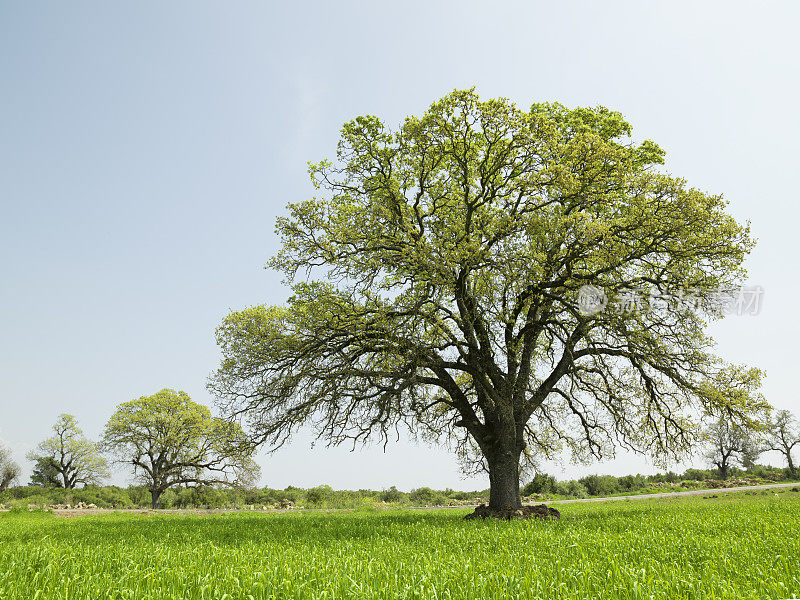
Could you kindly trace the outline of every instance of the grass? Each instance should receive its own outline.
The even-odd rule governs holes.
[[[464,522],[464,510],[282,515],[256,514],[155,516],[115,514],[64,519],[42,513],[0,515],[0,596],[3,600],[212,599],[366,598],[370,599],[557,598],[648,599],[652,598],[743,599],[800,597],[800,494],[789,492],[757,496],[729,495],[713,499],[634,500],[564,506],[560,522]]]

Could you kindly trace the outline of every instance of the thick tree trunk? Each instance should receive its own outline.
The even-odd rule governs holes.
[[[490,510],[500,510],[517,509],[522,507],[519,484],[519,453],[502,453],[487,459],[489,469],[490,489],[490,495],[489,506]]]
[[[150,489],[151,497],[151,509],[159,509],[161,504],[160,500],[163,490],[155,489]]]

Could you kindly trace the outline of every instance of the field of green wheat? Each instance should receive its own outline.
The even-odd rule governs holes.
[[[317,514],[146,515],[116,514],[65,519],[37,513],[0,515],[0,596],[3,600],[62,599],[67,600],[306,599],[495,599],[756,599],[800,597],[800,493],[684,499],[620,501],[562,506],[562,521],[531,522],[462,521],[463,510]]]

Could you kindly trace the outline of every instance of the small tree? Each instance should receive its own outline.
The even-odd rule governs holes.
[[[59,475],[58,464],[52,457],[37,457],[35,461],[30,484],[34,486],[53,488],[59,488],[63,487],[63,483]]]
[[[758,453],[757,449],[758,443],[754,432],[723,417],[709,426],[706,431],[706,437],[708,441],[709,447],[706,457],[710,463],[716,467],[721,479],[727,479],[730,474],[730,469],[737,464],[745,467],[750,466],[754,463],[754,458]]]
[[[797,468],[792,457],[792,452],[795,446],[800,445],[800,428],[796,419],[789,410],[778,410],[770,419],[767,425],[767,429],[764,441],[764,449],[771,450],[780,452],[786,460],[789,471],[793,477],[797,475]]]
[[[213,417],[208,408],[192,401],[186,392],[165,389],[152,396],[140,398],[120,405],[107,423],[102,446],[133,467],[134,473],[142,478],[150,491],[153,508],[159,508],[161,495],[172,486],[189,484],[202,485],[237,485],[250,484],[258,477],[259,469],[252,459],[254,448],[247,443],[242,429],[238,424]]]
[[[79,427],[73,415],[61,414],[52,428],[54,435],[39,444],[37,451],[28,454],[28,459],[35,462],[38,467],[43,467],[47,470],[55,470],[62,487],[69,489],[75,488],[78,484],[99,484],[105,478],[109,477],[108,462],[101,456],[96,444],[88,439]]]
[[[739,461],[742,467],[748,470],[753,469],[763,451],[762,440],[758,437],[752,434],[751,435],[745,436],[739,454]]]
[[[9,450],[2,446],[0,446],[0,491],[3,491],[9,487],[19,476],[20,472],[20,468],[18,464],[12,460],[11,455]]]

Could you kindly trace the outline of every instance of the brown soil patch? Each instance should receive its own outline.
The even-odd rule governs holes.
[[[561,518],[560,512],[556,508],[549,507],[544,504],[534,505],[525,505],[518,509],[503,509],[497,510],[491,509],[486,504],[482,504],[476,508],[473,513],[467,514],[464,518],[467,520],[477,519],[496,518],[505,520],[518,519],[536,519],[553,520]]]

